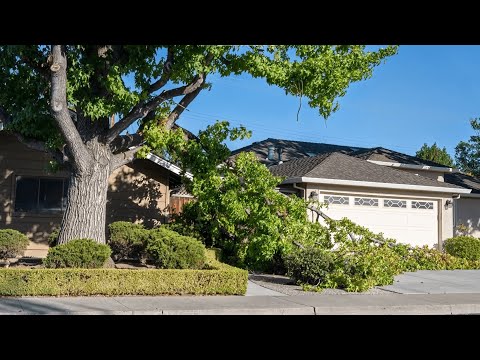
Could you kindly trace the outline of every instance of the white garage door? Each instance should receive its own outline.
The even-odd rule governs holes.
[[[399,242],[417,246],[427,245],[431,247],[438,244],[438,220],[437,201],[421,199],[384,198],[365,196],[335,195],[323,194],[323,200],[329,203],[328,209],[324,210],[327,215],[334,219],[339,219],[346,217],[358,224],[364,226],[377,233],[382,232],[387,237],[394,238]]]

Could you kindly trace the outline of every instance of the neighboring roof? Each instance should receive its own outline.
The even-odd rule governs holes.
[[[315,156],[320,154],[338,151],[349,153],[360,150],[369,150],[363,148],[339,145],[320,143],[286,140],[269,138],[259,142],[255,142],[252,144],[242,148],[232,151],[232,157],[242,152],[254,152],[259,160],[264,163],[270,163],[267,159],[268,153],[268,147],[274,146],[276,151],[280,148],[282,149],[282,161],[288,161],[294,159]],[[278,153],[276,152],[275,155],[275,159],[277,160]]]
[[[472,189],[471,194],[480,194],[480,178],[475,177],[460,173],[456,173],[452,174],[444,174],[444,181],[447,183],[453,184],[467,188]]]
[[[361,159],[374,161],[391,162],[406,164],[419,165],[424,165],[437,167],[441,167],[445,168],[447,166],[431,161],[422,159],[415,156],[412,156],[387,149],[380,147],[359,150],[349,154]]]
[[[434,180],[430,178],[385,166],[378,165],[364,160],[337,152],[327,154],[323,154],[315,157],[292,160],[282,164],[269,167],[272,174],[289,178],[311,178],[332,179],[346,181],[352,181],[385,184],[398,184],[422,186],[451,189],[464,189],[460,186]]]

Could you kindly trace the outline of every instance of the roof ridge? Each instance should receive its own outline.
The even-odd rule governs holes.
[[[354,151],[367,150],[370,148],[364,148],[359,146],[351,145],[343,145],[321,142],[304,141],[300,140],[290,140],[286,139],[270,138],[270,137],[263,140],[253,142],[253,143],[242,147],[231,151],[232,154],[243,151],[247,148],[251,147],[260,143],[270,141],[280,142],[281,140],[282,142],[299,143],[317,145],[322,145],[334,147],[345,148],[357,148],[359,149]]]

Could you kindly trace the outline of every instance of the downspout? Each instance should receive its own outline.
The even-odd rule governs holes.
[[[306,193],[306,189],[302,187],[299,187],[297,184],[299,183],[293,183],[293,188],[301,191],[302,193],[302,197],[305,201],[306,200],[305,193]]]
[[[457,204],[456,200],[460,199],[461,195],[460,194],[456,194],[452,196],[453,202],[453,236],[456,236],[457,216]]]

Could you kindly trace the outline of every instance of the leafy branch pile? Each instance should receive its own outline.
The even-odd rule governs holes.
[[[381,234],[375,234],[367,229],[345,218],[341,220],[328,222],[326,231],[334,240],[335,245],[333,248],[311,247],[295,250],[285,256],[287,274],[300,283],[307,290],[320,290],[324,288],[340,288],[350,291],[364,291],[374,286],[392,284],[394,276],[406,271],[429,270],[480,269],[480,261],[475,261],[453,256],[427,247],[413,247],[403,244],[398,244],[392,239],[384,239]],[[356,240],[351,240],[348,234],[353,234]],[[318,264],[324,264],[320,268]]]

